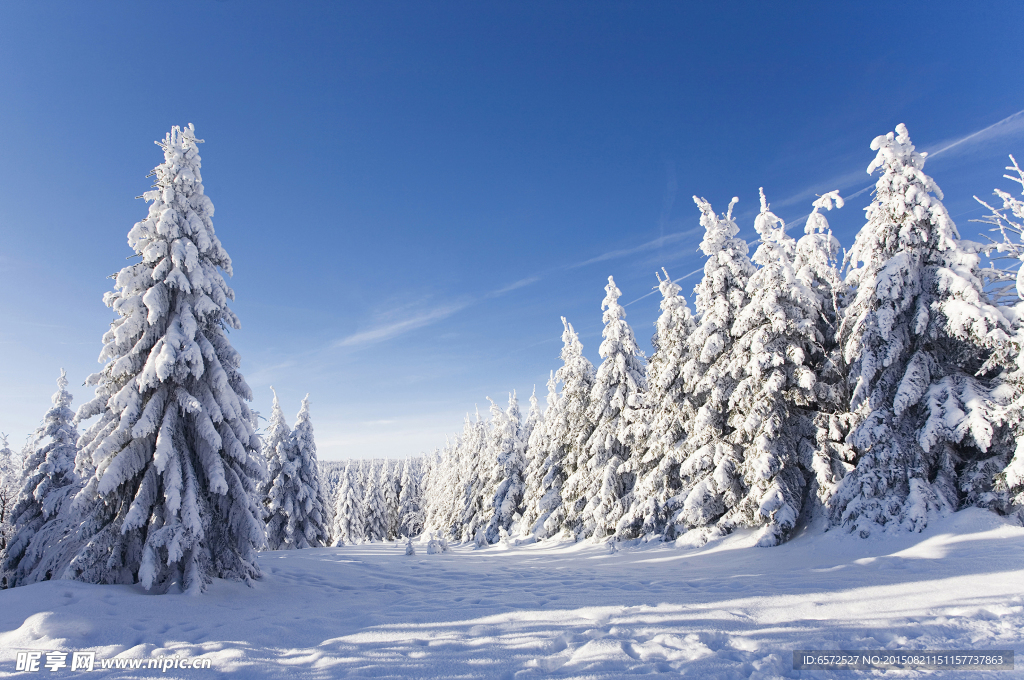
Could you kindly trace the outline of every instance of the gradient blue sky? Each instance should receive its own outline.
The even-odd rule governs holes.
[[[759,185],[798,235],[814,194],[836,189],[849,196],[869,185],[870,140],[904,122],[920,150],[941,151],[925,167],[946,193],[946,204],[965,238],[979,233],[973,196],[1012,186],[1001,178],[1008,153],[1024,154],[1024,42],[1024,2],[693,3],[670,2],[42,2],[0,4],[0,427],[18,446],[45,413],[61,366],[76,386],[93,370],[111,314],[100,299],[127,258],[126,231],[145,214],[146,173],[163,159],[155,141],[173,125],[194,123],[201,138],[205,189],[216,205],[215,228],[234,261],[235,310],[244,326],[232,335],[259,411],[268,413],[273,384],[290,416],[309,391],[321,459],[414,455],[444,443],[444,433],[459,431],[464,413],[517,389],[524,407],[534,384],[542,403],[548,371],[558,366],[562,314],[578,327],[589,358],[596,363],[606,276],[615,275],[637,337],[648,350],[660,296],[650,295],[659,266],[677,278],[702,267],[696,193],[722,211],[736,194],[741,232],[751,239]],[[847,248],[863,220],[866,191],[827,216]],[[693,275],[682,284],[692,303]],[[92,393],[78,386],[76,405]]]

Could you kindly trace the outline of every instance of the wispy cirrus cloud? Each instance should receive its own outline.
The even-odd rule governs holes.
[[[382,324],[347,336],[333,343],[333,347],[354,347],[390,339],[403,334],[432,324],[449,317],[470,306],[473,303],[468,301],[440,306],[430,310],[416,314],[398,321]]]
[[[439,322],[481,302],[498,297],[531,285],[558,271],[572,270],[595,264],[638,254],[671,244],[703,231],[698,227],[684,231],[668,234],[630,248],[612,250],[579,262],[554,267],[539,273],[523,278],[474,298],[466,299],[453,303],[441,305],[399,320],[381,322],[376,325],[344,337],[332,343],[331,348],[357,348],[371,343],[385,341]],[[400,310],[394,310],[382,316],[394,318],[402,315],[409,308],[405,307]]]
[[[1008,137],[1024,137],[1024,110],[1021,110],[991,125],[961,137],[949,140],[945,140],[935,145],[939,149],[928,152],[928,157],[933,158],[941,154],[949,156],[964,154]]]
[[[598,263],[629,256],[664,246],[704,231],[702,227],[697,227],[685,231],[668,234],[633,247],[613,250],[577,263],[566,265],[562,269],[576,269]]]

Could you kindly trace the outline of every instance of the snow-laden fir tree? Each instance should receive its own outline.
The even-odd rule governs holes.
[[[286,421],[275,390],[272,386],[270,388],[274,396],[270,418],[267,422],[267,431],[261,439],[261,454],[267,468],[267,474],[260,491],[260,499],[263,512],[263,519],[267,522],[275,511],[271,506],[280,506],[280,502],[272,498],[272,493],[275,497],[280,493],[274,490],[275,483],[280,478],[284,465],[295,456],[289,451],[293,444],[292,432]],[[277,526],[285,521],[282,513],[275,521],[274,535],[278,533]],[[268,541],[270,548],[276,550],[276,542]]]
[[[555,372],[555,380],[563,385],[558,407],[546,426],[549,442],[542,483],[540,512],[543,523],[537,537],[551,537],[566,529],[575,536],[576,527],[566,524],[571,512],[577,518],[588,500],[580,496],[567,502],[563,494],[565,481],[576,471],[578,459],[584,456],[585,446],[593,429],[589,414],[590,398],[595,379],[594,367],[583,354],[583,347],[572,325],[562,316],[563,328],[561,358],[564,364]]]
[[[588,419],[594,425],[591,434],[577,459],[576,468],[563,485],[563,496],[566,506],[566,527],[578,538],[590,537],[603,538],[614,533],[619,520],[624,514],[623,497],[632,485],[632,479],[623,479],[618,468],[630,458],[630,450],[635,444],[637,426],[642,427],[642,396],[645,389],[645,363],[631,329],[625,320],[625,310],[618,302],[621,292],[610,275],[602,307],[605,326],[599,352],[603,361],[597,371],[588,406]]]
[[[986,272],[992,281],[988,291],[994,301],[1003,305],[1004,314],[1012,320],[1010,338],[998,347],[992,358],[994,364],[1002,367],[1001,382],[1004,386],[1006,406],[1002,419],[1008,427],[1004,437],[1008,438],[1005,454],[993,456],[970,467],[961,474],[961,486],[966,488],[966,503],[993,506],[1024,521],[1024,267],[1020,266],[1024,257],[1024,201],[1004,190],[998,189],[994,191],[1001,204],[994,207],[975,197],[990,213],[977,221],[991,224],[1000,237],[989,249],[994,251],[992,266]],[[1011,165],[1005,168],[1008,172],[1004,177],[1024,187],[1024,172],[1011,154]]]
[[[6,584],[11,587],[58,577],[67,564],[68,552],[64,549],[74,525],[67,510],[75,493],[82,487],[74,471],[78,436],[71,407],[72,397],[67,388],[66,373],[62,370],[57,383],[58,389],[52,398],[53,405],[44,416],[42,424],[33,440],[36,446],[25,461],[21,489],[12,505],[6,508],[13,531],[12,539],[7,547],[3,568]],[[4,437],[4,459],[10,461],[12,455]],[[13,477],[12,464],[4,473]],[[4,483],[14,484],[13,480],[5,478]]]
[[[331,532],[335,546],[356,544],[362,541],[363,533],[362,499],[357,490],[358,483],[355,479],[357,473],[351,461],[346,465],[342,476],[336,499],[334,524]]]
[[[413,537],[422,533],[424,523],[423,496],[420,471],[411,458],[407,458],[403,468],[399,501],[399,512],[400,536]]]
[[[487,439],[488,430],[478,411],[475,422],[471,421],[467,413],[463,435],[460,441],[460,487],[463,493],[463,499],[461,517],[457,520],[462,532],[460,537],[462,541],[474,540],[478,532],[486,527],[492,514],[491,500],[494,492],[489,490],[491,481],[492,458]]]
[[[383,464],[388,467],[388,483],[384,489],[385,504],[387,512],[388,540],[392,540],[399,537],[401,533],[400,502],[400,487],[403,474],[403,460],[397,460],[392,463],[386,459]]]
[[[768,546],[783,542],[793,529],[803,506],[805,471],[811,468],[815,443],[814,408],[817,404],[815,365],[821,365],[819,355],[824,338],[819,335],[818,323],[824,304],[817,291],[798,279],[794,268],[796,241],[785,233],[785,224],[771,211],[761,189],[761,210],[754,223],[761,242],[751,261],[761,267],[748,279],[748,302],[735,321],[731,332],[734,340],[727,354],[728,372],[740,379],[729,399],[727,420],[732,442],[741,449],[742,463],[733,472],[741,477],[742,497],[726,514],[722,524],[763,527],[757,545]]]
[[[683,489],[672,502],[679,505],[674,521],[687,527],[710,527],[740,500],[744,491],[739,471],[743,451],[730,440],[731,431],[726,422],[730,399],[739,379],[731,373],[729,363],[733,324],[748,303],[747,286],[754,269],[748,255],[748,246],[744,240],[736,237],[739,230],[731,214],[738,198],[733,198],[726,213],[719,217],[708,202],[695,196],[694,200],[701,212],[701,224],[706,230],[700,246],[707,259],[702,280],[695,288],[695,306],[699,320],[689,340],[688,359],[683,369],[685,388],[698,412],[689,424],[679,471]]]
[[[23,462],[21,457],[9,447],[8,434],[0,433],[0,555],[8,545],[13,533],[12,511],[20,491]]]
[[[508,532],[521,517],[523,498],[525,491],[524,471],[526,466],[525,453],[525,443],[522,436],[521,414],[514,390],[509,396],[507,411],[503,414],[492,400],[492,427],[491,440],[494,453],[494,467],[492,475],[496,482],[494,494],[491,503],[494,512],[485,531],[489,543],[498,542],[500,530]]]
[[[543,475],[543,465],[546,457],[547,441],[546,427],[544,419],[539,410],[535,388],[530,400],[530,410],[523,428],[524,439],[526,443],[526,467],[524,475],[523,511],[519,527],[521,535],[530,535],[533,531],[539,515],[539,504]],[[553,370],[549,382],[548,409],[558,396],[552,392],[555,388]]]
[[[269,463],[270,473],[268,496],[267,541],[270,550],[299,549],[328,545],[327,529],[324,524],[324,501],[320,487],[318,464],[307,395],[304,399],[294,427],[285,439],[277,443],[273,461]],[[288,429],[274,422],[284,420],[275,394],[270,437],[272,441]]]
[[[857,289],[846,311],[842,341],[852,387],[850,408],[857,421],[849,440],[859,454],[855,469],[843,479],[834,496],[834,521],[864,536],[881,527],[899,527],[920,531],[933,514],[959,507],[958,471],[965,465],[988,457],[999,409],[991,380],[979,375],[992,346],[1005,339],[1003,314],[985,300],[975,244],[961,243],[955,226],[941,203],[941,190],[923,171],[924,155],[916,152],[902,123],[895,132],[875,139],[870,147],[878,153],[867,172],[881,171],[867,217],[850,254],[851,268],[847,280]]]
[[[214,576],[248,581],[261,575],[256,557],[266,538],[255,493],[265,475],[252,415],[246,403],[252,395],[239,370],[240,358],[227,339],[227,328],[239,328],[238,319],[226,304],[234,295],[220,272],[231,274],[231,261],[213,231],[213,202],[204,194],[196,136],[191,125],[183,130],[176,127],[160,142],[165,161],[155,168],[156,185],[142,196],[150,203],[148,216],[129,231],[128,243],[142,260],[122,269],[105,301],[118,315],[103,338],[105,368],[86,382],[96,386],[96,398],[80,407],[77,419],[100,418],[80,439],[79,470],[90,475],[85,487],[75,498],[74,508],[83,518],[77,533],[80,545],[63,577],[98,583],[140,583],[146,588],[164,589],[175,583],[190,591],[200,591]]]
[[[424,492],[426,511],[425,525],[427,530],[440,532],[444,535],[452,537],[456,535],[456,520],[460,515],[462,497],[459,476],[458,452],[459,448],[459,439],[457,435],[453,442],[451,438],[446,437],[446,444],[432,465]]]
[[[385,494],[385,490],[390,484],[389,467],[386,460],[378,468],[376,476],[373,475],[373,467],[369,468],[369,473],[364,493],[363,504],[364,529],[366,540],[371,541],[387,541],[389,516]]]
[[[682,485],[678,474],[686,427],[695,415],[685,387],[682,370],[689,357],[689,338],[695,327],[694,319],[678,284],[664,271],[665,279],[657,275],[662,296],[661,313],[656,323],[656,332],[652,340],[654,352],[647,366],[647,426],[643,442],[634,448],[627,467],[637,480],[629,497],[629,511],[620,519],[616,534],[623,538],[660,534],[674,539],[675,525],[670,520],[674,509],[668,501],[679,493]]]
[[[838,266],[841,250],[839,242],[833,235],[826,218],[820,211],[843,207],[844,202],[836,190],[817,197],[805,226],[805,234],[797,241],[794,265],[796,278],[814,293],[822,303],[815,321],[816,333],[820,343],[819,349],[808,357],[810,366],[816,377],[815,388],[816,402],[814,420],[816,430],[814,451],[810,466],[813,472],[807,497],[816,503],[816,509],[828,505],[837,485],[852,467],[855,456],[852,447],[846,442],[853,416],[848,412],[849,396],[846,387],[846,366],[838,341],[838,332],[842,318],[841,312],[848,290],[840,274]]]

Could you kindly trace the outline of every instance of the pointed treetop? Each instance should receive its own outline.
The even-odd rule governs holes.
[[[606,297],[602,303],[602,310],[606,310],[603,316],[603,320],[606,324],[616,320],[625,318],[626,314],[625,310],[622,306],[618,304],[618,300],[621,296],[621,292],[617,287],[612,276],[608,276],[608,283],[605,288],[606,292]]]

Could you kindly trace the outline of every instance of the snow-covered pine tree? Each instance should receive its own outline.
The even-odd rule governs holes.
[[[270,388],[274,396],[270,418],[267,423],[267,432],[261,439],[261,454],[267,468],[267,475],[260,489],[259,497],[264,521],[274,526],[268,528],[268,533],[278,538],[268,539],[268,548],[277,550],[281,524],[286,521],[283,514],[279,513],[276,519],[271,519],[274,511],[271,506],[280,506],[282,501],[273,499],[279,492],[274,490],[275,484],[281,475],[285,464],[295,456],[289,450],[293,444],[291,428],[287,424],[275,390],[272,385]]]
[[[73,398],[67,390],[66,372],[62,370],[57,383],[58,389],[52,398],[53,406],[44,416],[43,423],[33,439],[37,446],[25,461],[21,489],[14,502],[5,508],[10,516],[7,520],[14,532],[5,554],[3,568],[6,585],[10,587],[32,583],[60,576],[71,557],[63,547],[74,524],[67,510],[75,493],[81,489],[81,484],[74,472],[78,433],[74,423],[74,414],[70,407]],[[12,455],[4,437],[2,454],[9,463],[4,472],[8,478],[14,474]],[[10,478],[2,480],[5,486],[16,482]]]
[[[13,534],[13,528],[12,511],[20,491],[23,461],[9,446],[7,434],[0,433],[0,555],[5,550]]]
[[[457,516],[457,508],[461,509],[462,496],[459,478],[458,451],[460,439],[456,435],[454,442],[447,436],[445,447],[435,459],[424,491],[424,500],[427,510],[425,525],[426,530],[439,531],[448,536],[454,537],[456,533],[454,524]]]
[[[350,460],[345,468],[341,478],[335,506],[335,521],[331,532],[334,540],[333,545],[338,546],[356,544],[362,540],[362,531],[363,523],[361,508],[362,500],[356,488],[358,484],[354,478],[358,474]]]
[[[738,199],[733,198],[725,215],[717,216],[708,202],[695,196],[694,200],[701,212],[701,224],[706,230],[700,246],[707,258],[702,281],[695,288],[695,306],[699,321],[689,340],[687,352],[689,357],[683,368],[685,388],[698,412],[689,424],[679,471],[683,489],[671,502],[679,506],[673,521],[688,527],[707,527],[713,525],[727,510],[738,502],[743,492],[738,473],[742,452],[729,439],[730,430],[726,423],[729,400],[739,380],[731,372],[728,364],[732,325],[748,302],[747,285],[755,269],[748,256],[748,246],[744,240],[735,236],[739,230],[731,214]]]
[[[403,473],[404,461],[396,460],[392,463],[385,459],[384,464],[389,467],[388,483],[384,490],[385,494],[385,503],[387,511],[388,540],[393,540],[401,536],[400,500],[401,484]]]
[[[403,468],[399,501],[399,515],[400,535],[406,537],[413,537],[422,533],[424,524],[423,497],[420,471],[411,458],[407,458]]]
[[[175,126],[160,144],[165,161],[154,169],[156,185],[142,196],[150,203],[148,216],[129,231],[128,243],[142,259],[117,273],[115,288],[104,300],[119,315],[105,335],[100,360],[108,365],[86,381],[96,386],[96,398],[80,407],[77,419],[100,418],[80,439],[79,469],[92,474],[73,504],[84,518],[77,533],[82,545],[62,576],[94,583],[140,583],[146,588],[163,589],[176,582],[188,591],[201,591],[214,576],[248,581],[260,575],[256,552],[265,542],[264,526],[254,492],[265,475],[258,452],[259,440],[247,402],[252,395],[239,370],[240,358],[227,339],[226,329],[240,326],[226,302],[234,296],[220,272],[231,273],[231,261],[213,231],[213,205],[203,190],[196,136],[191,125],[183,130]]]
[[[842,338],[845,360],[850,364],[851,408],[857,423],[849,439],[859,454],[855,469],[842,480],[833,498],[833,521],[864,536],[881,527],[895,526],[920,531],[933,514],[959,507],[958,472],[965,464],[988,457],[999,409],[991,380],[978,376],[993,346],[1006,338],[1002,313],[985,300],[975,244],[961,243],[956,228],[942,204],[940,188],[923,171],[925,156],[916,152],[902,123],[893,133],[875,138],[870,147],[878,153],[867,172],[881,171],[866,220],[849,255],[851,267],[847,280],[858,289],[847,309]]]
[[[376,478],[371,475],[367,481],[363,503],[365,535],[368,541],[383,541],[388,539],[388,515],[385,491],[390,484],[389,467],[385,459],[378,469]]]
[[[822,304],[815,322],[821,348],[807,358],[815,376],[816,413],[814,417],[816,429],[816,446],[809,468],[813,471],[807,498],[817,504],[816,508],[827,507],[837,485],[853,467],[854,451],[846,441],[852,420],[848,410],[849,400],[845,362],[837,339],[842,317],[841,312],[848,290],[839,272],[838,263],[841,252],[839,241],[834,237],[825,217],[820,211],[843,207],[844,201],[836,190],[817,197],[805,226],[805,234],[797,241],[794,265],[796,278],[816,294]]]
[[[495,454],[494,461],[495,466],[492,475],[495,482],[495,490],[491,502],[493,513],[486,529],[488,543],[497,543],[501,529],[506,532],[521,518],[523,497],[525,490],[524,476],[525,466],[525,443],[522,437],[521,415],[516,395],[514,391],[509,394],[508,409],[503,415],[492,400],[492,420],[491,447]]]
[[[977,221],[990,224],[1001,237],[988,248],[992,262],[985,272],[991,281],[988,291],[993,302],[1002,305],[1006,316],[1012,320],[1009,340],[999,345],[991,360],[993,364],[1002,368],[1000,378],[1001,394],[1006,405],[1002,419],[1007,426],[1003,434],[1005,453],[974,464],[961,473],[961,485],[968,503],[995,507],[1024,521],[1024,267],[1020,266],[1024,258],[1024,201],[1001,189],[994,191],[1002,206],[994,207],[975,197],[990,213]],[[1024,172],[1012,155],[1004,177],[1024,187]]]
[[[276,457],[271,469],[267,529],[268,544],[271,550],[323,547],[328,544],[328,536],[324,521],[324,502],[319,481],[319,470],[307,395],[303,400],[295,425],[286,441],[278,443],[275,453]],[[273,419],[281,418],[279,406],[275,395]]]
[[[535,390],[530,399],[530,410],[523,429],[526,443],[526,455],[527,465],[524,476],[523,514],[520,522],[519,533],[524,536],[530,535],[539,516],[539,505],[543,475],[543,465],[545,460],[548,440],[545,421],[539,410]],[[554,375],[552,370],[549,381],[548,410],[557,398],[557,394],[551,392],[554,388]]]
[[[636,477],[628,511],[619,522],[616,533],[623,538],[660,534],[674,539],[675,525],[670,521],[673,511],[668,501],[680,492],[682,484],[679,475],[681,448],[687,424],[694,418],[694,410],[685,388],[682,371],[689,356],[689,338],[695,328],[695,322],[684,297],[680,295],[681,289],[663,268],[665,279],[656,274],[662,296],[661,311],[652,342],[654,352],[647,366],[648,393],[645,400],[648,406],[646,437],[641,445],[634,448],[627,467]]]
[[[621,292],[610,275],[602,307],[605,326],[599,353],[603,360],[597,371],[588,406],[588,420],[594,425],[591,434],[577,459],[576,468],[563,485],[563,495],[566,505],[566,525],[577,539],[587,537],[604,538],[613,533],[624,512],[622,497],[632,488],[631,479],[623,479],[618,468],[628,459],[636,438],[634,428],[641,422],[642,396],[645,389],[645,360],[625,319],[625,310],[618,302]]]
[[[727,424],[732,431],[731,441],[742,450],[742,464],[732,472],[740,477],[744,495],[723,517],[721,524],[763,527],[757,545],[774,546],[788,538],[804,505],[805,471],[811,468],[815,447],[814,408],[817,402],[815,366],[822,364],[819,355],[824,338],[819,335],[818,323],[824,304],[817,291],[798,279],[794,268],[796,241],[785,233],[785,224],[770,210],[762,189],[760,194],[761,210],[754,223],[761,242],[751,261],[761,266],[748,280],[749,303],[742,309],[731,330],[734,340],[728,352],[728,372],[741,379],[729,398]]]
[[[593,428],[589,415],[589,401],[595,378],[594,367],[583,354],[583,347],[572,325],[562,316],[563,328],[561,358],[564,364],[555,372],[555,381],[563,386],[557,409],[548,422],[549,445],[545,462],[540,510],[542,529],[537,532],[539,537],[550,537],[566,529],[575,536],[575,527],[567,526],[566,519],[570,511],[578,514],[586,504],[586,498],[575,498],[571,509],[563,496],[565,480],[576,471],[578,458],[582,455]]]
[[[490,450],[488,446],[488,428],[477,410],[475,423],[467,415],[464,432],[460,442],[461,448],[459,459],[460,463],[460,485],[464,493],[461,517],[458,521],[462,541],[474,540],[478,530],[487,526],[493,509],[489,506],[494,492],[488,493],[490,484],[492,463]]]

